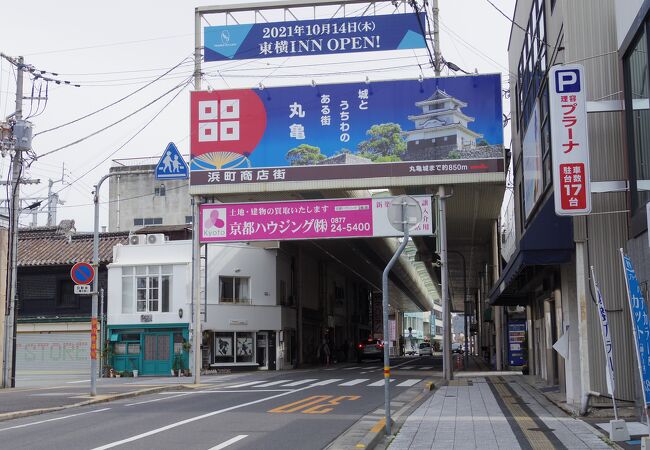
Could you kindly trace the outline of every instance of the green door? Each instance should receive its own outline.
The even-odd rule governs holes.
[[[171,374],[172,365],[171,356],[171,333],[144,333],[144,350],[142,370],[142,375],[158,375],[167,376]]]

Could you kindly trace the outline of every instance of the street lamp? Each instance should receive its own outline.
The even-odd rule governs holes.
[[[92,286],[91,323],[96,325],[98,310],[98,286],[99,252],[99,191],[104,181],[111,177],[121,175],[130,175],[154,173],[154,170],[138,170],[123,172],[118,172],[110,173],[101,177],[99,181],[94,187],[93,199],[94,205],[94,224],[93,247],[93,259],[92,264],[95,270],[96,275],[93,279]],[[91,353],[91,366],[90,370],[91,382],[91,396],[96,396],[96,380],[98,371],[96,353]],[[96,333],[91,333],[91,348],[96,348]]]

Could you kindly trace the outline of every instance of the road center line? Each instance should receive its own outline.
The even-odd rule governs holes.
[[[226,408],[214,411],[194,417],[177,422],[158,428],[127,438],[100,446],[91,450],[104,450],[112,448],[150,436],[178,427],[187,424],[220,414],[245,407],[288,395],[311,388],[311,386],[307,386],[302,388],[252,401]]]
[[[209,449],[210,450],[220,450],[243,439],[247,437],[249,435],[239,435],[232,438],[230,439]]]
[[[50,422],[62,420],[73,417],[105,411],[112,408],[104,408],[100,409],[86,412],[69,415],[35,422],[19,425],[9,427],[0,429],[0,432],[14,429],[18,429],[40,424]]]
[[[69,384],[71,384],[82,383],[88,382],[92,381],[88,379],[88,380],[71,381],[65,383]]]

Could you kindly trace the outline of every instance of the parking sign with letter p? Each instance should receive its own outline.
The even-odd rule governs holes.
[[[579,71],[574,69],[568,70],[557,70],[555,73],[555,77],[556,93],[563,93],[580,92],[581,88],[580,83]]]

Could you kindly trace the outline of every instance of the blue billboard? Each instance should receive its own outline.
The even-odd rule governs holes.
[[[333,54],[424,48],[426,44],[422,30],[426,29],[426,14],[407,13],[401,14],[336,18],[298,21],[217,26],[212,26],[204,28],[204,58],[205,62],[214,61]]]
[[[193,184],[206,184],[211,176],[207,171],[226,171],[222,174],[215,173],[210,182],[227,183],[259,181],[274,181],[273,173],[282,181],[292,181],[283,176],[295,172],[296,180],[316,177],[334,164],[339,173],[354,168],[355,176],[361,176],[364,170],[375,176],[397,176],[487,172],[504,170],[494,161],[503,162],[503,143],[501,77],[496,74],[457,77],[335,84],[195,92],[191,92],[191,167]],[[273,168],[279,167],[297,169],[262,173],[260,179],[249,171],[231,173],[232,169]],[[414,164],[423,161],[449,161],[442,164]],[[311,169],[307,175],[301,173],[307,168]],[[194,177],[201,170],[203,178]]]

